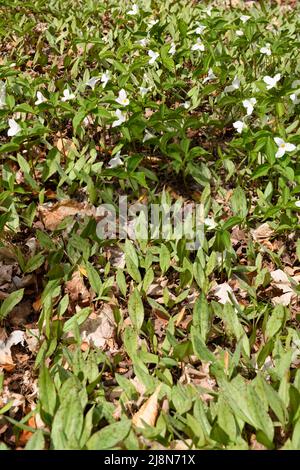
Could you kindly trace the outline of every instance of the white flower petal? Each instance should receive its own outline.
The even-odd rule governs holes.
[[[285,142],[282,138],[276,137],[275,136],[274,140],[277,146],[279,147],[285,144]]]
[[[290,143],[286,143],[285,145],[285,149],[287,152],[291,152],[295,150],[296,148],[296,146],[294,144]]]

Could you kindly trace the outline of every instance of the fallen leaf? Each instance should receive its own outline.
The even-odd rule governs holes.
[[[84,283],[82,276],[79,270],[73,272],[71,280],[67,281],[65,285],[65,289],[66,293],[68,293],[71,301],[74,302],[81,300],[84,302],[90,300],[90,294]]]
[[[235,303],[238,303],[236,298],[230,285],[226,282],[223,283],[218,285],[214,288],[214,295],[219,299],[219,303],[224,304],[228,302],[232,304],[233,303],[229,295],[229,293]]]
[[[282,269],[278,269],[270,273],[272,280],[271,285],[274,286],[282,291],[282,295],[278,296],[272,298],[272,303],[275,305],[279,304],[287,306],[291,303],[291,301],[297,297],[297,295],[293,289],[290,281],[286,273]],[[298,284],[300,280],[300,276],[299,274],[295,276],[290,277],[296,282],[294,283]]]
[[[58,226],[66,217],[78,215],[81,216],[95,216],[95,211],[94,207],[86,203],[80,203],[74,200],[65,200],[53,205],[50,205],[47,203],[39,206],[38,209],[44,225],[46,229],[51,231],[55,230]]]
[[[14,365],[11,353],[11,347],[13,346],[21,343],[23,346],[25,339],[25,335],[24,331],[16,330],[11,333],[11,334],[6,341],[0,340],[0,366],[12,366]]]
[[[274,234],[274,230],[272,229],[268,223],[264,223],[255,229],[250,230],[250,232],[252,236],[255,241],[259,242],[263,240],[268,239]]]
[[[95,318],[88,318],[83,324],[80,329],[81,334],[81,338],[84,343],[88,343],[89,345],[103,349],[106,345],[108,341],[114,337],[115,329],[116,326],[112,308],[108,304],[104,304],[104,305],[98,316]]]
[[[147,400],[142,406],[137,413],[135,413],[132,419],[132,422],[136,427],[143,428],[145,427],[144,424],[145,423],[150,426],[155,426],[159,408],[158,398],[161,386],[160,384],[154,392]]]

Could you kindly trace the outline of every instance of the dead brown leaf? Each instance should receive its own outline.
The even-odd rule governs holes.
[[[80,301],[85,302],[89,301],[91,297],[90,293],[86,287],[84,283],[83,278],[79,270],[78,270],[74,272],[73,272],[71,280],[67,281],[65,286],[65,290],[68,294],[70,298],[71,302],[75,302]]]
[[[160,384],[154,392],[147,400],[142,406],[137,413],[135,413],[132,419],[132,423],[137,427],[144,428],[144,423],[150,426],[155,426],[156,421],[158,414],[159,407],[158,398],[161,386]]]
[[[52,205],[47,204],[40,205],[38,208],[41,218],[46,229],[51,231],[55,230],[58,226],[66,217],[78,215],[81,216],[95,216],[95,211],[94,207],[86,203],[81,203],[71,199],[67,200],[61,201],[56,204]]]

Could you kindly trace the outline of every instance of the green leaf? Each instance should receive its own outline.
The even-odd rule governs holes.
[[[268,340],[269,339],[276,335],[281,329],[285,320],[286,314],[286,313],[285,309],[283,305],[277,305],[273,310],[271,315],[268,320],[266,325],[266,329],[265,333]]]
[[[30,273],[36,270],[44,264],[45,258],[41,253],[38,253],[30,259],[27,262],[25,266],[24,272],[26,273]]]
[[[162,245],[160,249],[160,256],[159,261],[163,276],[166,273],[170,265],[170,254],[168,248],[164,245]]]
[[[201,361],[206,362],[214,362],[217,360],[216,359],[212,352],[208,349],[203,340],[200,336],[198,330],[193,326],[191,329],[191,338],[194,352]]]
[[[142,300],[139,292],[137,288],[135,288],[135,289],[131,295],[130,295],[128,303],[128,310],[130,318],[134,327],[139,332],[141,328],[144,320],[144,308]]]
[[[131,421],[127,419],[122,419],[121,421],[111,424],[105,427],[96,433],[91,436],[87,443],[88,450],[102,450],[111,449],[123,441],[128,435],[131,428]]]
[[[24,294],[24,289],[20,289],[10,294],[3,302],[0,309],[0,321],[4,319],[13,309],[22,299]]]
[[[27,443],[25,449],[26,450],[43,450],[45,446],[45,442],[43,433],[41,430],[37,430],[31,437]]]
[[[55,411],[56,405],[56,391],[54,383],[48,369],[45,365],[42,365],[40,370],[39,381],[39,397],[42,410],[45,416],[46,423],[50,424]]]

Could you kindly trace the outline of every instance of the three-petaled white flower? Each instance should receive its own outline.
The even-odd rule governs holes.
[[[245,123],[242,121],[239,120],[233,123],[233,127],[235,128],[237,132],[241,134],[242,132],[246,127]]]
[[[123,159],[122,161],[121,156],[120,152],[121,151],[117,152],[116,156],[111,159],[108,163],[108,167],[112,169],[119,166],[124,164]]]
[[[0,109],[2,109],[6,104],[6,87],[5,82],[0,81]]]
[[[298,94],[294,93],[292,94],[290,94],[290,98],[294,105],[296,105],[300,103],[300,99],[298,98]]]
[[[156,52],[152,50],[149,50],[148,53],[149,58],[150,56],[149,63],[150,64],[154,64],[159,56],[159,53]]]
[[[148,37],[144,37],[146,38],[143,38],[137,41],[137,43],[143,47],[145,47],[149,44],[149,40],[150,41]]]
[[[38,105],[43,103],[47,101],[47,100],[40,91],[37,91],[36,95],[37,99],[35,102],[35,105]]]
[[[225,87],[224,91],[225,93],[230,92],[232,92],[238,89],[239,89],[240,85],[240,81],[238,77],[236,75],[233,80],[231,85]]]
[[[244,32],[241,30],[237,30],[236,33],[236,35],[240,37],[244,35]]]
[[[206,83],[208,81],[213,80],[217,78],[212,69],[210,68],[208,71],[207,77],[204,78],[203,83]]]
[[[146,94],[147,94],[150,89],[151,88],[147,88],[142,86],[140,88],[139,86],[140,93],[143,98]]]
[[[251,17],[247,15],[242,15],[241,14],[240,19],[243,23],[246,23]]]
[[[10,137],[12,137],[16,135],[21,131],[21,127],[19,125],[14,119],[9,119],[8,122],[9,128],[7,132],[7,135]]]
[[[197,35],[201,35],[206,28],[206,26],[201,24],[199,24],[196,29],[195,32]]]
[[[296,148],[297,147],[293,144],[285,142],[282,138],[276,137],[273,139],[278,147],[278,149],[275,155],[276,158],[280,158],[284,156],[286,152],[291,152],[295,150]]]
[[[63,92],[63,98],[62,96],[61,101],[65,102],[66,101],[71,100],[75,98],[75,94],[71,93],[69,89],[67,87]]]
[[[101,77],[101,81],[103,88],[105,88],[107,84],[110,79],[110,73],[108,72],[104,72]]]
[[[263,54],[268,55],[266,56],[271,56],[272,53],[270,48],[270,44],[268,42],[266,45],[260,48],[260,52]]]
[[[278,72],[274,77],[267,76],[263,77],[263,81],[265,82],[267,86],[266,85],[267,90],[269,90],[276,86],[278,81],[280,80],[281,76]]]
[[[123,89],[122,88],[119,92],[119,94],[115,101],[119,104],[123,106],[128,106],[129,102],[129,99],[127,98],[127,94],[125,90]]]
[[[84,84],[87,86],[88,86],[94,90],[97,83],[97,82],[101,80],[101,78],[99,77],[92,77]]]
[[[198,50],[203,51],[205,50],[205,47],[200,37],[199,38],[198,36],[197,41],[192,47],[191,50],[194,51]]]
[[[152,29],[158,22],[158,20],[155,20],[153,19],[149,21],[148,26],[148,30]]]
[[[295,206],[299,208],[300,208],[300,200],[296,201],[295,202]]]
[[[152,134],[146,129],[145,132],[143,140],[143,143],[151,139],[155,138],[156,137]]]
[[[118,119],[114,121],[113,120],[112,127],[116,127],[121,125],[122,124],[126,121],[126,114],[119,109],[118,108],[115,112],[115,115]]]
[[[127,12],[127,14],[133,16],[133,15],[137,15],[139,12],[139,8],[137,4],[133,4],[132,7],[132,9]]]
[[[185,109],[189,109],[191,104],[190,101],[185,101],[181,106]]]
[[[168,52],[170,55],[174,55],[176,52],[176,46],[174,42],[173,43],[172,41],[171,46]]]
[[[252,114],[254,107],[254,106],[256,103],[257,102],[255,98],[251,98],[249,99],[244,99],[242,103],[244,107],[247,111],[247,116],[250,116]]]
[[[294,89],[299,87],[300,85],[300,80],[294,80],[292,84],[292,88]]]

